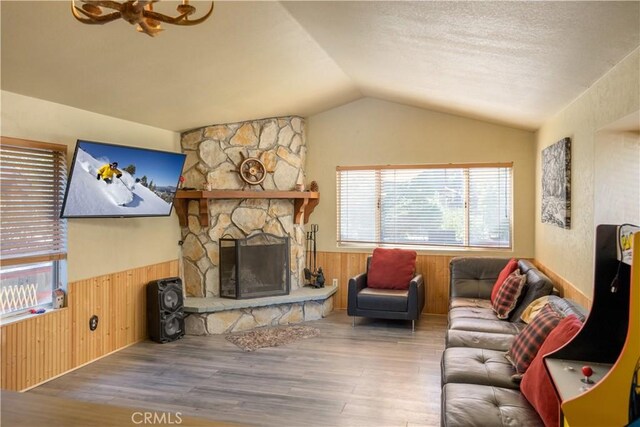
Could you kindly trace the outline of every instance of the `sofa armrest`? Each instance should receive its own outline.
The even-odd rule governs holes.
[[[367,286],[367,273],[362,273],[358,275],[349,279],[348,286],[348,302],[347,307],[348,315],[355,315],[355,311],[357,307],[357,296],[358,292]]]
[[[425,286],[422,274],[417,274],[412,280],[409,285],[408,304],[408,308],[409,318],[415,320],[419,319],[425,304]]]
[[[450,265],[450,298],[456,297],[489,299],[493,286],[501,271],[506,265],[510,258],[472,257],[458,257],[451,260]]]

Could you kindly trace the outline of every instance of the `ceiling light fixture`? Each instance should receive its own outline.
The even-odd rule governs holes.
[[[159,0],[134,0],[124,1],[100,0],[96,1],[84,0],[71,0],[71,9],[74,17],[83,24],[100,25],[122,18],[133,25],[137,25],[137,31],[142,32],[152,37],[162,31],[161,23],[165,23],[175,25],[190,26],[202,23],[212,14],[215,2],[211,2],[210,10],[203,16],[197,19],[190,20],[189,17],[196,12],[196,8],[189,4],[189,0],[182,0],[181,4],[177,6],[178,15],[174,17],[153,11],[153,4]],[[105,14],[103,14],[111,9],[116,11]],[[76,3],[82,5],[77,7]]]

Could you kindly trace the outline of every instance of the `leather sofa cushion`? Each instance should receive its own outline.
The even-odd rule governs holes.
[[[484,319],[466,318],[462,317],[451,319],[449,325],[449,329],[456,330],[462,330],[484,332],[503,334],[510,334],[514,335],[520,332],[527,325],[521,322],[512,322],[496,319],[494,320]]]
[[[450,308],[466,307],[483,308],[487,308],[491,309],[492,307],[491,301],[487,299],[470,298],[462,297],[455,297],[450,299]]]
[[[554,308],[562,317],[566,317],[570,315],[574,315],[582,322],[584,322],[586,318],[588,312],[574,301],[558,297],[559,296],[553,296],[549,298],[549,302]]]
[[[444,386],[442,393],[441,423],[443,427],[502,427],[508,426],[519,427],[542,427],[544,424],[536,412],[518,390],[482,385],[449,383]]]
[[[531,262],[525,259],[521,259],[518,261],[518,265],[517,267],[521,272],[521,274],[526,274],[529,270],[533,269],[537,269]]]
[[[496,316],[492,308],[487,308],[461,307],[449,309],[449,314],[448,316],[449,320],[457,318],[470,318],[479,319],[496,320]]]
[[[450,297],[466,297],[470,296],[480,298],[490,299],[491,290],[500,272],[505,266],[509,260],[506,258],[461,257],[452,259],[450,263],[451,279],[452,284]]]
[[[387,311],[406,312],[408,308],[408,290],[381,289],[377,289],[366,287],[357,294],[357,305],[359,309]]]
[[[442,384],[456,383],[485,385],[515,389],[518,389],[518,384],[511,380],[511,376],[516,373],[511,363],[506,359],[503,351],[474,348],[455,347],[446,349],[442,357],[442,367],[441,371],[442,379]]]
[[[446,347],[460,347],[479,348],[495,350],[506,352],[510,347],[514,341],[515,335],[509,334],[490,333],[475,331],[453,330],[448,330],[446,333]]]

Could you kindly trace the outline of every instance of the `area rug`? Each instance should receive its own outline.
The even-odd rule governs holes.
[[[305,326],[288,326],[284,327],[268,327],[231,335],[226,335],[226,339],[240,348],[244,351],[250,352],[261,348],[285,345],[296,341],[302,339],[318,336],[321,332],[316,328]]]

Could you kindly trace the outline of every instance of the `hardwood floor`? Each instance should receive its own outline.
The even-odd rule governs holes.
[[[412,335],[410,322],[357,318],[355,329],[351,327],[351,320],[344,311],[336,311],[325,319],[304,323],[321,329],[320,335],[280,347],[266,348],[250,353],[244,352],[221,336],[194,337],[188,336],[176,342],[162,345],[147,341],[134,345],[27,392],[31,394],[46,395],[167,412],[175,411],[185,415],[232,423],[271,426],[439,426],[440,400],[440,359],[444,346],[446,316],[424,315]]]
[[[2,390],[1,394],[2,408],[0,422],[5,427],[46,426],[67,426],[100,427],[145,424],[144,420],[150,420],[146,424],[166,425],[177,424],[186,427],[235,427],[235,424],[215,422],[205,419],[200,419],[172,413],[157,413],[155,417],[153,412],[149,412],[144,409],[131,407],[119,407],[111,405],[62,398],[32,393],[21,393],[13,391]]]

